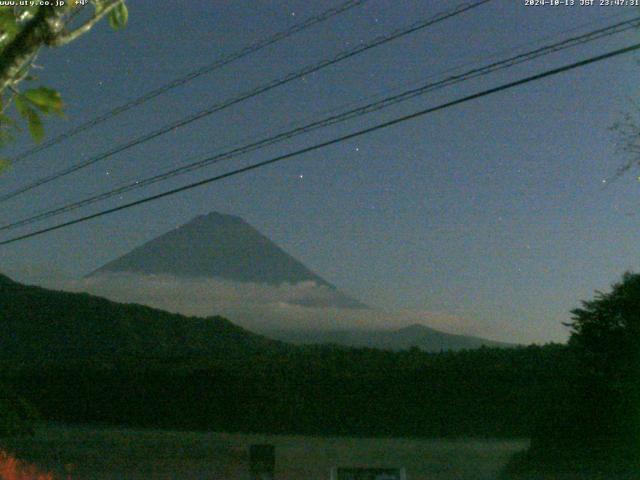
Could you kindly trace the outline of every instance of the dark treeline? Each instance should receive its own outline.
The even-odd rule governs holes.
[[[294,347],[230,360],[198,358],[133,358],[116,362],[79,360],[21,369],[10,374],[8,368],[0,381],[12,385],[15,392],[33,404],[44,419],[74,423],[91,423],[161,428],[278,433],[411,436],[529,436],[541,419],[557,407],[558,393],[570,380],[571,362],[568,348],[558,345],[504,349],[483,349],[451,353],[429,354],[414,350],[393,353],[379,350],[335,347]]]
[[[21,397],[34,406],[44,420],[136,426],[256,432],[324,434],[452,436],[461,435],[528,436],[536,422],[557,404],[557,391],[571,379],[571,356],[566,346],[554,345],[501,349],[485,348],[454,353],[427,354],[417,349],[401,352],[331,346],[315,347],[296,347],[255,335],[222,318],[190,318],[138,305],[120,304],[86,294],[66,293],[22,285],[0,275],[0,383],[9,386],[8,404]],[[0,404],[0,417],[15,418],[15,408]]]

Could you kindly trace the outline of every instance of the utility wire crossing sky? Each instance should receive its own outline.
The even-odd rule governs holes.
[[[480,6],[492,0],[480,0],[470,4],[464,4],[460,6],[412,24],[408,27],[377,38],[370,42],[342,52],[334,57],[309,66],[251,90],[231,99],[215,104],[178,121],[111,149],[106,152],[48,176],[6,194],[0,195],[0,203],[82,169],[136,146],[145,143],[169,132],[173,132],[177,129],[254,97],[261,95],[271,90],[348,59],[374,48],[438,23]]]
[[[509,83],[436,106],[429,108],[398,118],[346,135],[267,160],[220,175],[202,180],[188,185],[139,200],[77,219],[6,240],[0,242],[0,245],[5,245],[73,225],[159,199],[218,181],[259,168],[263,167],[319,149],[342,142],[367,134],[444,109],[541,79],[621,55],[629,53],[640,49],[640,43],[633,45],[538,74],[513,82]]]
[[[353,8],[363,5],[367,0],[350,0],[338,6],[325,11],[285,30],[258,41],[230,55],[221,58],[210,64],[190,72],[142,95],[90,120],[25,151],[15,156],[13,162],[21,161],[37,153],[47,149],[82,132],[95,127],[119,115],[200,77],[211,73],[223,67],[285,39]]]
[[[492,73],[500,69],[513,67],[519,63],[532,60],[558,51],[562,49],[569,48],[629,30],[640,26],[640,17],[622,22],[530,51],[457,75],[450,76],[437,82],[433,82],[369,104],[298,127],[279,134],[205,159],[141,180],[137,180],[122,187],[44,212],[15,222],[0,226],[1,231],[23,226],[83,207],[93,203],[159,182],[180,174],[241,155],[265,146],[270,145],[303,133],[357,117],[361,115],[368,114],[402,101],[479,76]]]
[[[367,304],[384,309],[418,311],[466,321],[458,333],[471,333],[499,340],[529,342],[565,339],[569,312],[597,289],[604,290],[626,270],[640,268],[639,223],[627,214],[636,210],[639,199],[637,174],[606,183],[626,160],[616,154],[616,134],[608,129],[633,109],[637,99],[637,8],[533,8],[511,1],[466,2],[366,0],[339,3],[296,0],[267,2],[194,0],[180,8],[159,7],[157,2],[142,0],[131,4],[130,25],[115,34],[104,24],[78,43],[39,56],[41,82],[63,92],[68,120],[47,123],[47,141],[33,147],[21,141],[6,152],[14,167],[0,177],[0,228],[6,233],[0,251],[0,270],[21,280],[44,283],[61,274],[76,278],[198,215],[216,211],[239,215],[334,285]],[[235,182],[217,181],[249,170]],[[43,221],[35,231],[25,227]]]

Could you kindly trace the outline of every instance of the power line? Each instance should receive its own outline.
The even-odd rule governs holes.
[[[99,116],[94,118],[15,156],[12,161],[16,163],[53,146],[78,134],[96,126],[112,118],[149,101],[167,92],[192,81],[197,78],[210,73],[289,37],[315,25],[365,3],[370,0],[350,0],[346,2],[307,19],[287,29],[253,43],[236,52],[220,58],[212,63],[195,70],[181,77],[175,79],[161,86],[110,110]],[[81,8],[77,8],[72,15],[76,15],[80,12]]]
[[[45,177],[0,196],[0,202],[8,200],[43,185],[80,170],[112,156],[122,152],[217,112],[300,78],[384,44],[458,15],[487,3],[492,0],[479,0],[474,2],[460,5],[453,9],[414,23],[408,27],[395,31],[390,34],[378,37],[368,43],[357,46],[353,49],[344,51],[331,58],[303,68],[255,89],[203,110],[123,144],[117,146],[108,151]]]
[[[97,202],[163,181],[178,175],[186,173],[266,147],[302,134],[368,114],[432,91],[482,76],[526,62],[569,48],[629,30],[640,26],[640,16],[616,24],[573,37],[473,69],[460,74],[450,76],[437,82],[427,83],[420,86],[347,111],[318,120],[245,145],[184,165],[139,181],[128,183],[106,192],[86,198],[82,200],[44,211],[18,221],[0,226],[0,231],[16,228],[72,211]]]
[[[5,245],[80,223],[113,213],[189,190],[256,169],[336,144],[432,113],[496,93],[594,63],[628,53],[640,49],[640,42],[636,44],[593,57],[504,84],[442,104],[406,115],[348,134],[285,154],[254,164],[170,190],[76,219],[5,240],[0,241],[0,245]]]

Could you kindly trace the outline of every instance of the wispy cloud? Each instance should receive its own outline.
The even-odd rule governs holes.
[[[221,279],[188,279],[165,275],[144,275],[129,273],[114,273],[65,282],[58,287],[70,291],[93,293],[120,302],[141,303],[168,311],[197,316],[221,315],[246,328],[260,332],[276,329],[311,329],[398,328],[418,323],[450,333],[482,335],[486,333],[464,318],[445,313],[401,311],[389,312],[371,309],[357,309],[310,305],[330,305],[334,292],[328,288],[311,281],[294,284],[271,285],[235,282]]]

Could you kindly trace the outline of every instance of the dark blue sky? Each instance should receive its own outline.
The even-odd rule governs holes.
[[[639,179],[633,173],[606,186],[602,183],[626,160],[615,152],[616,135],[608,129],[638,97],[638,55],[627,55],[468,103],[288,161],[169,198],[1,248],[0,269],[27,280],[40,272],[55,269],[77,277],[199,214],[214,210],[239,215],[311,268],[347,292],[375,307],[445,313],[464,317],[493,339],[543,342],[565,339],[569,310],[640,263]],[[255,98],[5,203],[0,209],[2,223],[158,172],[248,139],[254,139],[373,95],[398,91],[457,65],[474,66],[640,14],[632,7],[527,7],[522,0],[495,0],[489,4]],[[105,24],[69,47],[40,54],[41,81],[60,90],[66,102],[67,120],[47,122],[47,135],[54,135],[147,91],[339,2],[279,1],[161,2],[129,1],[130,23],[124,31],[112,32]],[[453,1],[404,1],[372,0],[362,6],[189,84],[19,164],[0,178],[0,191],[9,190],[193,112],[352,46],[458,4]],[[418,98],[391,109],[293,140],[87,209],[84,214],[262,159],[539,71],[639,41],[636,31],[553,55],[489,76]],[[16,153],[30,145],[25,137],[7,153]],[[76,218],[77,212],[55,220]]]

